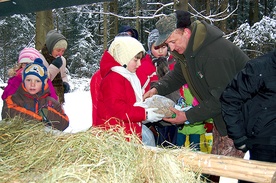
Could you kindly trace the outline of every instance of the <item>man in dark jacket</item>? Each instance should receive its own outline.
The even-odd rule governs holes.
[[[239,72],[230,84],[226,88],[221,97],[222,109],[222,114],[227,127],[229,137],[233,139],[236,148],[245,152],[249,149],[250,159],[255,160],[271,162],[276,162],[276,86],[276,50],[266,54],[248,62],[243,70]]]
[[[196,21],[192,23],[190,19],[190,13],[179,10],[162,18],[156,23],[156,27],[159,31],[160,35],[156,43],[156,46],[166,43],[169,47],[172,54],[177,61],[173,71],[168,74],[158,82],[154,84],[152,89],[145,94],[144,99],[155,94],[164,95],[176,90],[187,83],[194,97],[199,101],[199,105],[185,112],[179,111],[174,108],[170,109],[176,113],[176,118],[165,118],[165,120],[174,124],[192,124],[199,121],[203,121],[213,117],[215,127],[213,133],[213,146],[212,153],[215,154],[242,157],[244,155],[241,151],[237,151],[234,147],[233,141],[227,137],[227,130],[221,114],[221,106],[219,98],[227,85],[233,78],[237,72],[241,70],[249,59],[239,48],[229,41],[223,38],[223,32],[216,27],[208,24],[204,21]]]

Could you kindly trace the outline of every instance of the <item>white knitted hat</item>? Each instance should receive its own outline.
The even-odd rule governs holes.
[[[144,55],[145,51],[145,50],[142,44],[136,39],[132,37],[125,36],[121,37],[115,37],[114,41],[111,44],[108,50],[109,53],[113,56],[115,60],[123,66],[124,65],[128,65],[128,64],[132,58],[133,59],[138,53],[143,52]]]
[[[57,48],[62,48],[67,49],[67,41],[63,39],[61,40],[60,40],[54,45],[53,50]]]

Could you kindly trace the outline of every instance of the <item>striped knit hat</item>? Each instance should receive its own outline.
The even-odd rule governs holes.
[[[53,49],[56,48],[63,48],[67,49],[67,41],[65,37],[57,31],[56,30],[52,30],[48,32],[46,36],[46,46],[50,54],[51,52],[52,54]]]
[[[40,58],[41,57],[39,51],[33,48],[25,48],[20,52],[18,60],[18,63],[32,63],[36,58]]]

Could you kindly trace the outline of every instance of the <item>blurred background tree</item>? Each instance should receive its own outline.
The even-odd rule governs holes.
[[[225,37],[237,45],[251,58],[258,56],[275,49],[276,45],[275,41],[276,33],[276,2],[265,0],[240,1],[218,0],[180,0],[176,1],[168,0],[115,0],[111,2],[97,3],[86,5],[74,6],[47,11],[2,17],[0,17],[0,77],[4,82],[7,81],[7,70],[17,62],[19,51],[28,46],[40,49],[45,42],[45,36],[48,31],[52,29],[56,29],[66,37],[69,43],[68,48],[64,55],[67,59],[67,67],[72,77],[91,77],[94,72],[99,68],[99,64],[103,51],[107,48],[118,32],[121,25],[128,25],[137,29],[139,33],[139,39],[147,49],[147,41],[148,33],[155,28],[155,24],[161,15],[171,13],[177,9],[182,9],[190,11],[193,19],[204,20],[218,27],[225,32]]]

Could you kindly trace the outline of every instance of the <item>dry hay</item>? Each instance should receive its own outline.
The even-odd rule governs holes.
[[[199,174],[191,171],[175,158],[182,152],[178,150],[150,148],[140,145],[139,139],[135,136],[130,136],[131,142],[126,142],[124,132],[103,131],[97,128],[93,128],[87,131],[74,134],[68,134],[60,133],[50,130],[46,130],[42,123],[38,123],[33,121],[25,121],[16,119],[9,121],[0,121],[0,182],[44,182],[42,183],[53,182],[117,182],[121,183],[160,182],[172,183],[181,182],[200,182]]]

